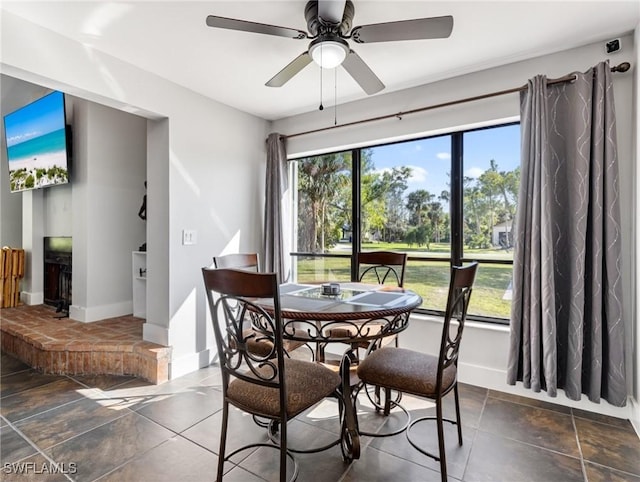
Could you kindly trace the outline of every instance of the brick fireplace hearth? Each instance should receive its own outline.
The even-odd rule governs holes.
[[[168,380],[168,365],[170,360],[171,348],[142,340],[142,327],[145,320],[131,316],[125,316],[88,323],[57,317],[55,308],[44,305],[29,306],[23,305],[13,308],[0,309],[0,325],[2,350],[15,356],[27,364],[45,373],[58,374],[97,374],[130,375],[136,376],[156,384],[162,383]]]

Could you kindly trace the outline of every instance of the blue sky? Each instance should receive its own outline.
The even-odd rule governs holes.
[[[4,120],[8,147],[51,132],[64,128],[65,123],[63,94],[59,92],[54,92],[6,116]]]
[[[450,170],[450,153],[451,145],[450,136],[446,135],[417,141],[411,141],[372,148],[372,159],[376,170],[385,170],[398,165],[410,166],[413,170],[413,176],[409,183],[407,192],[423,189],[437,195],[447,188],[449,180],[447,174]],[[490,166],[490,160],[494,158],[500,171],[509,171],[518,167],[520,160],[520,125],[513,125],[464,133],[464,175],[476,178]]]

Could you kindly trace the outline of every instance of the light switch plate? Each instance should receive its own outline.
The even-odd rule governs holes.
[[[185,245],[195,245],[197,242],[197,232],[196,230],[192,230],[184,229],[182,232],[182,244]]]

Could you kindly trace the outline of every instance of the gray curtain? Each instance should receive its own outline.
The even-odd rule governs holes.
[[[608,64],[604,62],[584,73],[577,73],[575,81],[549,85],[545,76],[538,76],[528,81],[528,88],[521,96],[522,166],[515,239],[510,346],[507,382],[513,385],[518,381],[537,392],[545,389],[553,397],[561,387],[570,399],[579,400],[584,392],[592,402],[600,402],[601,397],[616,406],[625,406],[627,397],[624,358],[624,324],[622,316],[620,219],[615,115],[611,74]]]
[[[285,240],[283,228],[283,198],[288,187],[288,165],[286,155],[285,140],[277,133],[271,133],[267,140],[267,157],[265,198],[264,255],[264,271],[278,273],[280,283],[290,280],[285,257]]]

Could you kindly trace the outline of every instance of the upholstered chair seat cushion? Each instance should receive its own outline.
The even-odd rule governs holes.
[[[294,417],[324,398],[331,395],[342,382],[339,374],[322,365],[313,362],[284,358],[287,405],[287,414],[289,418]],[[278,417],[280,409],[279,392],[276,388],[263,386],[237,379],[230,383],[227,392],[227,397],[237,406],[246,408],[253,413],[259,413],[266,416]],[[271,374],[271,369],[263,369],[264,374]]]
[[[382,323],[372,323],[370,322],[360,328],[360,333],[358,333],[358,327],[351,325],[338,325],[327,329],[325,335],[331,338],[352,338],[358,336],[374,336],[382,331],[387,326]],[[353,344],[360,348],[367,348],[370,342],[368,341],[361,341]]]
[[[436,389],[438,357],[403,348],[387,347],[373,352],[361,361],[357,369],[358,377],[367,384],[385,387],[420,396],[431,398],[436,397]],[[444,370],[442,391],[446,392],[456,381],[456,367],[452,364]]]
[[[351,325],[337,325],[327,329],[327,335],[333,338],[350,338],[358,336],[374,336],[382,331],[386,326],[382,323],[374,323],[370,322],[363,325],[358,330],[358,327]]]
[[[253,329],[250,328],[243,331],[243,337],[246,341],[247,346],[247,350],[251,353],[264,357],[268,356],[273,350],[273,342],[269,338]],[[286,352],[290,352],[303,345],[304,345],[304,342],[292,340],[283,340],[283,347]]]

